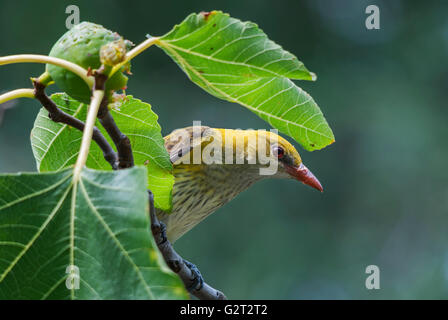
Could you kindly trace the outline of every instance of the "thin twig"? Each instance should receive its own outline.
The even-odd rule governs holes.
[[[102,101],[98,115],[98,119],[109,135],[114,143],[117,149],[118,155],[118,168],[120,169],[129,168],[134,166],[134,162],[131,144],[129,138],[124,134],[120,130],[116,124],[113,117],[109,111],[108,106],[108,100],[105,96]]]
[[[197,275],[186,265],[183,258],[176,252],[167,238],[161,223],[159,222],[155,213],[154,201],[152,192],[148,189],[151,225],[151,229],[156,243],[166,262],[173,272],[177,273],[183,282],[186,288],[190,288],[190,293],[201,300],[227,300],[226,296],[220,291],[215,289],[204,282],[198,283]]]
[[[49,113],[49,118],[54,121],[66,124],[79,130],[84,132],[85,125],[82,121],[66,113],[59,109],[55,103],[46,95],[45,90],[45,85],[44,85],[35,79],[33,80],[34,90],[34,95],[35,97]],[[103,152],[104,157],[107,162],[109,162],[114,170],[117,169],[117,155],[113,149],[98,128],[94,127],[92,139],[96,142]]]

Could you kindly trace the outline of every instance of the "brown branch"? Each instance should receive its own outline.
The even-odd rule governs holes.
[[[118,154],[118,169],[130,168],[134,166],[134,162],[132,150],[130,141],[128,137],[122,133],[116,124],[108,108],[108,100],[105,95],[102,102],[97,116],[100,122],[107,132],[116,146]],[[95,83],[94,90],[105,90],[105,83],[107,79],[107,75],[102,73],[104,68],[103,69],[103,65],[99,70],[94,71]]]
[[[186,265],[185,261],[174,249],[169,241],[166,237],[163,225],[159,222],[155,213],[154,201],[152,192],[148,189],[151,225],[151,229],[155,240],[159,249],[163,256],[167,264],[171,269],[174,272],[180,277],[184,284],[191,294],[201,300],[227,300],[226,296],[220,291],[215,289],[209,285],[202,281],[198,281],[198,275],[190,268]]]
[[[40,82],[36,79],[33,79],[34,91],[35,97],[49,113],[49,118],[55,122],[63,123],[68,125],[81,131],[82,132],[85,126],[84,122],[66,113],[59,109],[55,103],[46,95],[45,90],[46,86]],[[93,133],[92,139],[96,142],[103,152],[103,155],[106,161],[109,162],[113,169],[116,170],[118,161],[117,160],[117,155],[108,142],[102,134],[99,129],[95,127]]]
[[[105,97],[102,102],[98,114],[98,118],[100,122],[105,129],[108,133],[115,145],[117,149],[118,153],[118,168],[120,169],[129,168],[134,166],[134,162],[132,150],[130,141],[128,137],[122,133],[116,124],[108,108],[108,99]]]

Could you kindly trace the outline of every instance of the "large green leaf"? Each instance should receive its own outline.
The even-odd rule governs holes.
[[[155,206],[163,210],[169,210],[171,206],[171,193],[174,182],[174,178],[172,174],[172,165],[165,149],[160,127],[157,121],[158,117],[151,109],[150,105],[128,95],[121,103],[117,103],[116,107],[112,108],[111,112],[120,130],[129,137],[132,146],[134,158],[136,165],[146,165],[148,169],[148,187],[154,194]],[[31,142],[38,169],[41,172],[61,170],[75,163],[80,147],[82,132],[63,124],[53,122],[48,116],[48,113],[43,107],[37,116],[31,135]],[[64,94],[59,93],[50,96],[60,109],[84,121],[86,116],[88,106],[75,100]],[[111,169],[110,164],[105,161],[101,149],[93,142],[88,156],[87,167],[97,169]],[[97,120],[97,126],[108,139],[113,147],[112,141]]]
[[[315,75],[307,70],[302,62],[270,40],[256,24],[249,22],[242,22],[218,11],[208,13],[192,14],[167,34],[160,38],[158,45],[179,65],[192,81],[214,96],[233,102],[241,104],[258,115],[280,131],[294,138],[307,150],[320,149],[334,142],[333,134],[317,104],[307,93],[293,83],[290,79],[315,80]]]
[[[158,299],[187,298],[186,293],[179,278],[168,269],[158,251],[150,232],[145,168],[138,167],[130,169],[117,171],[98,171],[84,168],[78,181],[73,181],[73,169],[68,169],[55,173],[37,173],[0,175],[0,299]],[[68,276],[71,265],[79,269],[79,288],[76,290],[76,279]]]

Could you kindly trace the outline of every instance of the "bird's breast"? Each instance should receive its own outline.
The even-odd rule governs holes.
[[[248,172],[247,165],[202,165],[178,165],[174,166],[174,171],[175,183],[173,189],[173,208],[170,214],[158,211],[158,218],[166,224],[168,238],[172,243],[212,213],[246,189],[259,179],[255,176],[251,176]]]

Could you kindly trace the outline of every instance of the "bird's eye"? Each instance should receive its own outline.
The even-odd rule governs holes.
[[[283,148],[279,146],[275,146],[273,149],[274,156],[275,154],[279,160],[280,159],[283,158],[284,154],[285,153]]]

